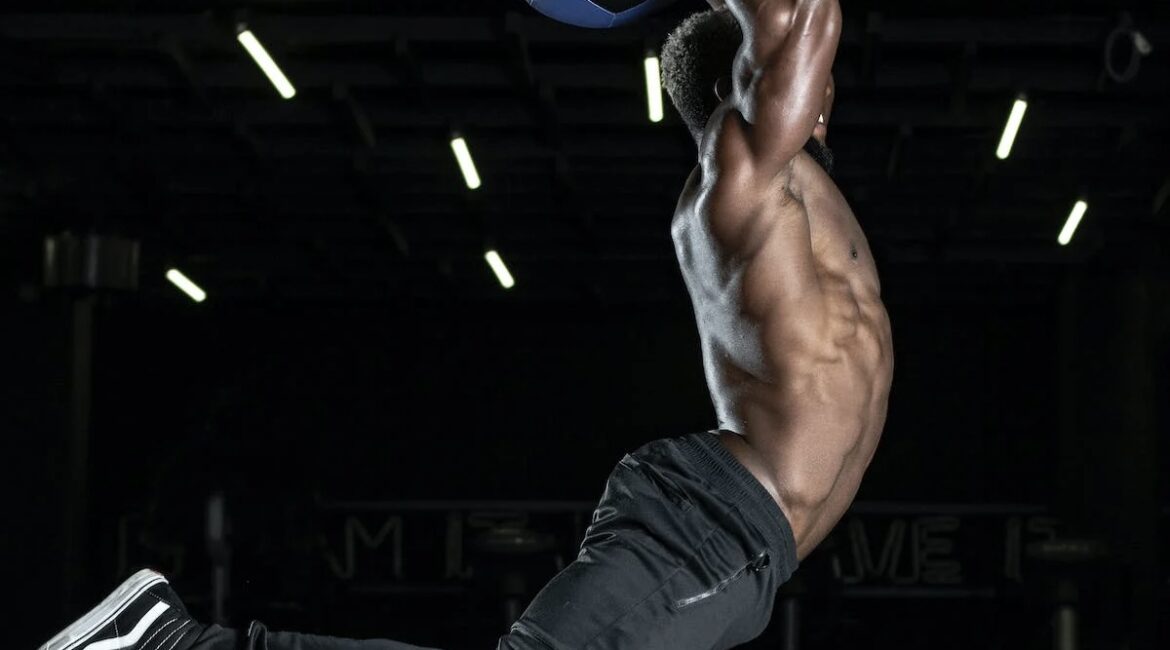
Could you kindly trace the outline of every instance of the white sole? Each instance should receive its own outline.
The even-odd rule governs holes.
[[[90,640],[91,637],[122,613],[130,603],[151,587],[167,581],[163,575],[148,569],[142,569],[125,581],[97,606],[68,626],[37,650],[73,650]]]

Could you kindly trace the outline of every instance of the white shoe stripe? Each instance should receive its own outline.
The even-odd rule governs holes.
[[[128,634],[117,637],[96,642],[86,646],[84,650],[118,650],[135,645],[151,626],[170,606],[160,601],[145,614]]]
[[[162,575],[148,569],[143,569],[126,580],[113,591],[98,605],[64,629],[42,646],[38,650],[78,650],[97,633],[111,623],[120,615],[139,597],[154,585],[168,583]]]
[[[156,628],[145,640],[141,642],[139,650],[144,650],[149,647],[153,639],[173,624],[178,621],[178,618],[171,618]]]

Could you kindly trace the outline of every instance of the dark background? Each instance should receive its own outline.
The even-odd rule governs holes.
[[[321,2],[8,3],[0,11],[0,357],[7,515],[2,562],[17,602],[14,648],[40,643],[140,563],[163,567],[197,616],[213,616],[203,512],[210,494],[223,493],[231,518],[231,574],[224,620],[240,626],[257,616],[276,627],[462,647],[489,647],[508,624],[498,583],[430,576],[453,591],[416,588],[428,570],[409,563],[442,544],[442,520],[408,524],[406,576],[386,576],[384,549],[363,550],[364,570],[345,580],[329,572],[322,551],[339,543],[342,514],[323,503],[425,499],[594,502],[618,457],[649,440],[713,427],[692,317],[667,233],[674,201],[693,160],[693,145],[670,108],[660,125],[646,120],[641,55],[699,3],[686,1],[635,27],[599,32],[560,27],[514,1]],[[1170,15],[1164,3],[1026,2],[1001,5],[949,2],[850,3],[835,72],[839,95],[830,134],[841,184],[871,242],[894,330],[897,365],[885,436],[850,517],[798,573],[803,646],[1048,648],[1056,578],[1078,585],[1085,647],[1162,648],[1170,602],[1165,525],[1170,351],[1167,347],[1170,162]],[[885,532],[921,514],[960,516],[964,578],[957,584],[906,584],[886,575],[851,584],[833,572],[850,559],[849,521],[868,531],[876,555]],[[42,268],[43,239],[64,232],[125,236],[142,242],[137,291],[46,288]],[[979,563],[1004,554],[1001,528],[1012,513],[1055,518],[1059,538],[1099,540],[1106,556],[1060,569],[1030,557],[1019,581]],[[1131,80],[1119,81],[1105,71],[1106,44],[1123,8],[1154,47]],[[295,99],[282,101],[231,36],[235,21],[246,20],[299,89]],[[452,128],[466,134],[485,186],[467,192],[446,143]],[[993,155],[1011,100],[1027,91],[1029,110],[1009,160]],[[208,290],[208,302],[195,305],[162,278],[174,264]],[[571,561],[578,538],[561,522],[535,517],[529,527],[556,534],[557,553]],[[1078,196],[1091,206],[1070,247],[1057,246],[1056,235]],[[488,245],[498,248],[518,280],[503,291],[481,258]],[[554,571],[551,561],[532,561],[517,599],[524,604]],[[754,647],[780,647],[780,609]],[[1131,42],[1123,34],[1111,54],[1124,69]],[[481,576],[507,562],[479,558]],[[381,514],[357,514],[374,531]]]

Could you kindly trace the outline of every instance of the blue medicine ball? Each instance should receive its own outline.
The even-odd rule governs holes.
[[[560,22],[581,27],[594,28],[608,28],[622,26],[639,20],[676,0],[527,0],[531,7],[543,14]]]

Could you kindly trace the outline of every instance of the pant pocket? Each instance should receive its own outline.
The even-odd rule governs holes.
[[[684,512],[689,510],[694,506],[694,502],[684,489],[665,472],[652,464],[628,454],[619,461],[620,465],[637,474],[654,486],[659,493],[680,510]]]
[[[748,576],[758,573],[770,564],[770,554],[765,550],[756,555],[748,562],[739,568],[730,575],[718,581],[707,589],[694,594],[675,599],[672,606],[677,610],[683,610],[703,603],[731,588],[736,582]]]

